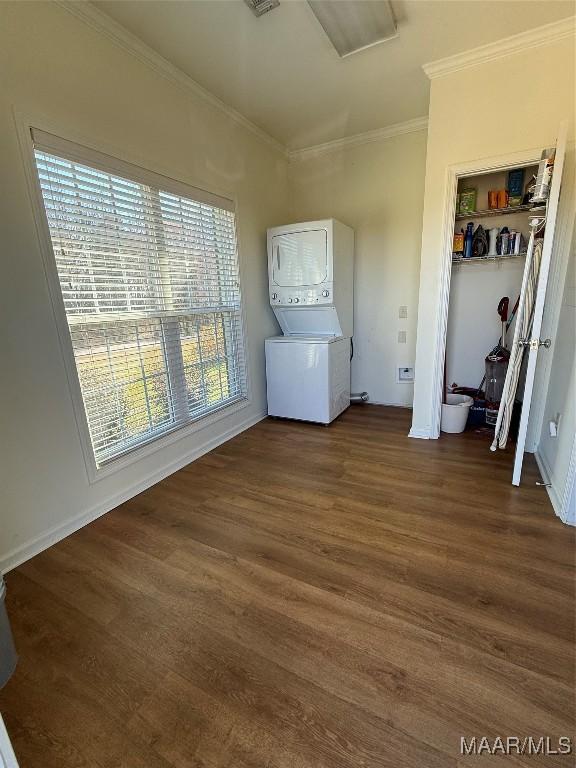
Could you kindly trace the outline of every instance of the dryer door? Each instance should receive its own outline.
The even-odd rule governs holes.
[[[275,285],[282,287],[313,286],[323,284],[328,278],[327,232],[323,229],[280,234],[272,237],[271,269],[272,279]]]

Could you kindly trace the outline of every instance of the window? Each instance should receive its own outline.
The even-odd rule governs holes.
[[[107,158],[34,130],[35,157],[74,357],[96,464],[100,466],[133,449],[246,397],[246,387],[234,211],[231,202],[116,162],[111,172]]]

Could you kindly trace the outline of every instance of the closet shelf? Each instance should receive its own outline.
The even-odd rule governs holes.
[[[517,254],[511,254],[492,256],[485,256],[465,258],[458,256],[452,256],[452,262],[454,264],[488,262],[498,262],[521,258],[526,256],[528,252],[524,251]]]
[[[534,205],[528,204],[525,205],[511,206],[504,208],[482,210],[464,214],[457,213],[454,220],[463,220],[504,215],[508,215],[523,211],[528,211],[532,209]]]

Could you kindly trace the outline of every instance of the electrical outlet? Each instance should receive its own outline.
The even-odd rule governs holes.
[[[407,341],[407,335],[406,331],[402,330],[398,331],[398,343],[405,344]]]
[[[414,380],[414,367],[399,367],[397,370],[397,383],[412,383]]]
[[[408,310],[407,306],[403,305],[399,306],[399,313],[398,315],[399,319],[407,319],[408,315]]]

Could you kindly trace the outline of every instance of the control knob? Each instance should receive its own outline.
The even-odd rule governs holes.
[[[273,293],[272,295],[272,299],[275,300],[278,298],[277,293]]]
[[[329,295],[329,291],[327,290],[323,290],[322,292],[322,296],[324,297],[328,297]]]
[[[299,303],[299,299],[297,296],[294,300],[294,303]]]
[[[294,299],[290,298],[288,300],[289,303],[291,303],[294,301],[292,300]]]

